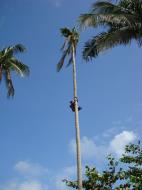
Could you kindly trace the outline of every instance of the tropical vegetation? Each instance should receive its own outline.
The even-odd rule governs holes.
[[[139,141],[136,145],[132,143],[128,145],[126,145],[125,150],[125,152],[118,161],[111,155],[110,154],[107,158],[108,164],[107,168],[103,171],[101,172],[96,169],[96,167],[90,168],[92,167],[86,166],[85,178],[83,181],[83,188],[86,190],[141,190],[142,188],[142,147]],[[74,181],[64,180],[64,181],[67,185],[68,186],[77,189],[78,187],[76,181]]]
[[[6,48],[5,48],[1,51],[0,52],[0,82],[4,76],[4,78],[6,83],[6,88],[7,86],[8,94],[7,92],[8,97],[12,96],[13,98],[15,91],[11,75],[11,72],[14,71],[18,73],[21,76],[29,75],[29,67],[21,62],[20,60],[15,57],[15,56],[17,53],[21,53],[25,51],[26,49],[22,44],[18,44],[14,46],[10,46]]]
[[[93,4],[90,12],[85,14],[83,14],[79,17],[79,21],[80,25],[82,28],[91,27],[95,28],[100,27],[104,31],[96,35],[86,42],[83,51],[83,58],[87,60],[89,60],[96,57],[102,52],[119,45],[126,45],[130,44],[134,39],[138,44],[140,47],[142,44],[142,1],[140,0],[124,0],[114,1],[114,3],[108,0],[104,0],[102,1],[98,1]]]

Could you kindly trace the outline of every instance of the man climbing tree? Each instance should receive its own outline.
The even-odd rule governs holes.
[[[70,107],[73,112],[75,112],[75,102],[74,101],[70,101]],[[78,110],[79,112],[82,108],[83,107],[78,106]]]

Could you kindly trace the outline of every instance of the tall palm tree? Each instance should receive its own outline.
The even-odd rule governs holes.
[[[62,28],[61,31],[62,36],[65,37],[65,41],[62,48],[61,49],[63,52],[62,56],[58,64],[57,65],[57,71],[61,71],[60,70],[64,64],[66,57],[69,57],[68,65],[72,64],[73,70],[73,82],[74,98],[74,102],[75,120],[76,138],[76,146],[77,164],[77,176],[78,190],[81,190],[82,188],[82,176],[81,161],[81,157],[80,140],[80,134],[79,125],[78,108],[77,90],[76,73],[76,59],[75,61],[76,54],[76,50],[77,44],[79,40],[79,36],[78,32],[74,28],[71,30],[67,28]]]
[[[79,20],[81,27],[92,27],[96,28],[100,26],[101,27],[103,26],[105,31],[93,37],[93,38],[86,42],[84,48],[83,53],[83,57],[87,60],[98,56],[99,53],[111,48],[112,48],[118,45],[125,45],[129,44],[132,40],[136,40],[139,46],[141,46],[142,44],[142,0],[120,0],[115,4],[107,0],[105,0],[94,3],[90,12],[86,14],[82,14],[79,18]]]
[[[14,46],[10,46],[6,48],[1,51],[0,52],[0,82],[4,76],[6,84],[8,92],[8,97],[12,96],[13,98],[15,92],[13,84],[11,77],[11,71],[16,71],[19,75],[23,77],[24,75],[28,75],[29,73],[29,67],[21,62],[21,61],[16,58],[15,59],[15,54],[19,53],[20,52],[24,52],[26,50],[24,46],[22,44],[18,44]]]

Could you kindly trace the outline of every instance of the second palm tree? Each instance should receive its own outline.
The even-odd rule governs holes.
[[[10,46],[6,48],[1,51],[0,52],[0,82],[4,76],[6,84],[8,91],[8,97],[12,96],[13,98],[15,92],[11,76],[11,71],[16,71],[20,76],[24,77],[25,75],[29,75],[29,73],[30,71],[28,66],[24,64],[19,60],[15,57],[15,54],[24,52],[26,49],[22,44],[18,44],[14,46]]]

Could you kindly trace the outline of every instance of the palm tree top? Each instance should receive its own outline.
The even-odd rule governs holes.
[[[72,55],[74,50],[75,55],[76,53],[76,49],[79,39],[79,34],[75,28],[75,27],[71,29],[70,29],[66,27],[65,28],[61,28],[60,30],[61,34],[65,39],[65,41],[61,49],[62,53],[63,52],[62,56],[57,65],[57,71],[59,72],[63,65],[66,57],[69,57],[69,60],[67,66],[68,66],[72,63],[73,59]]]
[[[14,88],[13,83],[11,77],[11,71],[15,71],[22,77],[29,75],[30,71],[28,66],[24,64],[18,59],[14,56],[18,53],[21,53],[26,51],[26,49],[22,44],[18,44],[14,46],[10,46],[6,48],[5,48],[1,51],[0,52],[0,82],[4,76],[6,84],[8,91],[8,97],[10,96],[14,96]]]
[[[79,34],[76,29],[75,27],[70,30],[69,28],[65,27],[66,28],[62,28],[60,29],[61,35],[67,39],[68,39],[69,42],[76,46],[79,40]]]
[[[24,64],[19,60],[15,57],[16,54],[25,52],[26,50],[25,46],[21,44],[18,44],[14,46],[10,46],[6,48],[5,48],[1,51],[0,52],[0,65],[2,65],[3,69],[5,69],[9,68],[10,70],[14,70],[23,77],[27,75],[29,75],[30,71],[28,66]]]
[[[102,52],[106,50],[122,44],[125,45],[130,44],[132,40],[136,40],[136,41],[140,47],[142,44],[142,0],[120,0],[115,2],[117,3],[114,3],[108,0],[102,0],[104,1],[99,1],[93,4],[90,12],[89,13],[83,14],[79,17],[79,21],[81,28],[92,27],[97,28],[95,27],[101,26],[105,27],[105,28],[104,32],[100,33],[100,34],[93,37],[87,42],[86,42],[84,47],[83,54],[84,59],[88,60],[92,58],[94,58],[98,56],[100,52]]]
[[[4,57],[4,56],[11,57],[16,54],[20,52],[21,52],[21,53],[26,51],[26,47],[25,49],[24,45],[20,44],[18,44],[14,46],[10,46],[6,48],[5,48],[1,51],[0,52],[0,57],[1,55],[0,59]]]

